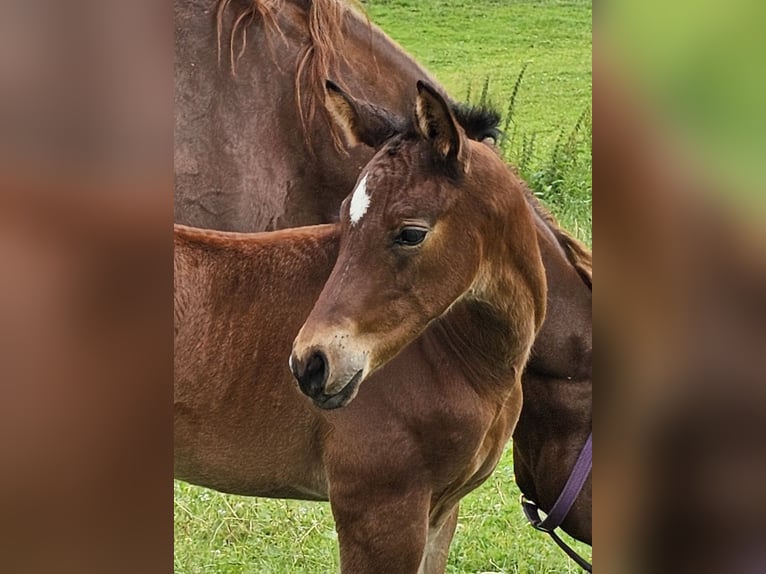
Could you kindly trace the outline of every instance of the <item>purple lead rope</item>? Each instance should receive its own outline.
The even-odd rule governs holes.
[[[558,545],[581,567],[588,572],[592,572],[592,565],[582,558],[553,531],[559,527],[567,515],[583,487],[592,469],[592,433],[591,433],[581,451],[569,477],[562,491],[545,519],[541,519],[537,505],[522,496],[522,508],[527,518],[534,527],[549,534]]]

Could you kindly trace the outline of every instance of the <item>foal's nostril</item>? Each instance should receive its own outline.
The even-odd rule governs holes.
[[[327,375],[327,362],[324,354],[320,351],[314,351],[306,361],[297,360],[292,362],[293,373],[296,378],[303,393],[313,398],[318,397],[323,391],[325,386]]]

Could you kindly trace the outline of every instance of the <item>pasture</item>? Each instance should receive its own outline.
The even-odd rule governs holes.
[[[591,239],[591,125],[589,112],[591,96],[591,2],[572,1],[473,1],[443,0],[428,2],[401,0],[373,0],[362,3],[369,16],[437,77],[455,98],[489,102],[504,113],[506,139],[501,143],[506,159],[517,168],[538,195],[546,201],[565,226],[589,244]],[[178,482],[174,483],[175,567],[176,574],[275,573],[329,573],[339,569],[335,532],[328,504],[235,497]],[[447,570],[451,573],[499,572],[554,573],[579,571],[547,537],[526,525],[518,501],[519,494],[514,482],[511,453],[509,448],[491,479],[464,500]],[[590,550],[583,545],[576,545],[587,556]]]

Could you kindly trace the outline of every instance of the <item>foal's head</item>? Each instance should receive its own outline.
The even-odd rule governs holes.
[[[303,392],[322,408],[336,408],[351,402],[361,382],[422,333],[428,324],[464,298],[481,299],[530,324],[534,333],[543,319],[544,279],[530,214],[522,190],[492,147],[468,139],[443,97],[429,85],[419,82],[413,121],[393,117],[388,112],[356,101],[329,82],[327,102],[335,120],[352,143],[363,142],[379,149],[362,171],[353,192],[341,205],[341,243],[337,262],[312,312],[294,342],[290,364]],[[502,295],[495,292],[497,274],[515,285]]]

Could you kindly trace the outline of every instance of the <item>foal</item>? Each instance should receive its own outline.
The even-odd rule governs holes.
[[[546,286],[532,213],[519,182],[491,148],[466,138],[444,99],[428,85],[418,84],[414,126],[390,137],[404,125],[360,104],[336,88],[328,90],[328,105],[348,138],[381,147],[342,206],[340,224],[249,235],[199,231],[177,225],[175,234],[176,388],[176,477],[219,490],[261,496],[330,499],[338,533],[342,573],[444,573],[460,499],[491,475],[514,428],[521,408],[520,376],[545,313]],[[315,404],[300,396],[287,367],[287,357],[302,390]]]

